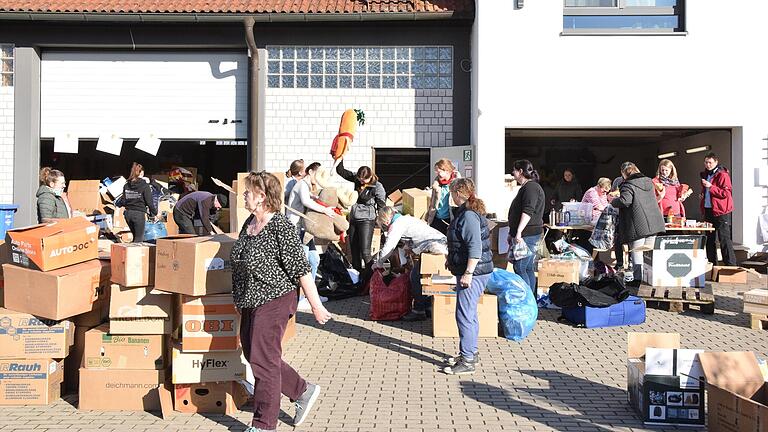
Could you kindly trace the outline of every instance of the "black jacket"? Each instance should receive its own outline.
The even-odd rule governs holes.
[[[664,220],[656,200],[653,183],[651,179],[640,173],[629,176],[620,186],[620,195],[611,202],[612,206],[619,209],[619,218],[618,231],[622,242],[627,243],[643,238],[659,234],[665,231]]]
[[[136,211],[146,213],[148,208],[151,216],[157,216],[157,208],[153,200],[151,187],[147,182],[140,178],[135,180],[127,182],[124,186],[123,195],[123,205],[126,210]]]
[[[466,271],[467,262],[470,257],[469,252],[470,246],[465,239],[463,234],[466,224],[479,224],[480,228],[481,250],[481,254],[477,265],[474,270],[473,275],[477,276],[489,274],[493,272],[493,257],[490,246],[490,233],[487,219],[483,216],[473,211],[466,209],[466,205],[461,205],[456,211],[455,215],[448,228],[447,233],[448,250],[447,265],[453,275],[460,276]]]
[[[372,185],[368,185],[364,187],[355,174],[344,168],[342,160],[336,168],[336,173],[346,180],[354,183],[354,187],[358,194],[357,202],[352,207],[350,213],[350,221],[372,221],[376,219],[378,211],[386,206],[386,193],[382,184],[378,181]]]

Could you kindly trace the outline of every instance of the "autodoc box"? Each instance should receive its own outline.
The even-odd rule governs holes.
[[[49,223],[14,229],[7,232],[6,243],[10,248],[11,262],[16,265],[43,271],[52,270],[98,258],[98,239],[99,227],[82,217],[68,218]]]
[[[232,270],[230,260],[231,249],[236,239],[237,234],[219,234],[212,236],[191,237],[185,236],[158,239],[156,251],[155,288],[164,291],[196,296],[201,296],[211,294],[230,293],[232,289]]]
[[[63,379],[63,360],[58,361],[50,359],[22,360],[13,359],[11,360],[0,360],[0,405],[47,405],[60,398],[61,386]]]
[[[7,359],[19,358],[30,359],[61,359],[68,356],[70,347],[74,342],[74,325],[69,321],[54,322],[49,320],[44,320],[31,315],[0,308],[0,358]]]

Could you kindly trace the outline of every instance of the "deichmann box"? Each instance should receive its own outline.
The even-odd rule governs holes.
[[[248,393],[242,385],[235,381],[230,381],[226,382],[214,382],[190,384],[178,384],[174,385],[174,391],[175,407],[176,411],[187,413],[208,413],[231,414],[237,413],[240,407],[244,405],[248,398]]]
[[[702,236],[665,236],[656,238],[653,250],[645,251],[642,273],[643,282],[656,287],[704,287],[707,270],[707,260],[704,248],[706,239]]]
[[[455,317],[457,296],[455,295],[435,295],[433,298],[433,337],[459,337],[457,325]],[[498,337],[498,308],[497,297],[494,295],[484,294],[480,299],[478,303],[479,337]]]
[[[44,359],[49,358],[59,359],[67,357],[69,353],[69,348],[74,342],[74,325],[69,321],[54,322],[49,320],[43,320],[31,315],[0,308],[0,358]]]
[[[5,264],[5,306],[10,309],[54,320],[65,319],[100,308],[107,299],[110,286],[110,262],[93,259],[86,262],[55,270],[43,272]]]
[[[59,399],[61,392],[61,385],[63,381],[63,360],[58,361],[50,359],[26,360],[12,359],[14,360],[0,360],[0,405],[48,405]]]
[[[112,273],[111,277],[111,281],[117,284],[128,287],[142,287],[154,285],[155,257],[155,245],[147,243],[113,243],[111,246],[111,269]]]
[[[174,319],[178,319],[182,345],[182,349],[187,352],[229,351],[236,350],[240,347],[239,338],[239,316],[230,294],[210,295],[202,297],[181,296],[177,308]]]
[[[548,290],[554,283],[579,283],[581,261],[577,259],[565,260],[547,258],[538,261],[538,271],[537,284],[539,288],[544,288]]]
[[[704,387],[699,379],[703,377],[703,372],[696,356],[701,350],[679,350],[680,335],[672,333],[628,333],[627,389],[629,402],[646,425],[670,425],[703,426],[705,422],[704,399]]]
[[[84,358],[83,362],[84,368],[133,369],[165,369],[165,342],[166,338],[162,335],[113,335],[108,333],[108,326],[102,325],[87,332],[85,336]]]
[[[757,359],[753,352],[706,352],[698,355],[707,380],[708,406],[708,430],[715,432],[760,432],[765,431],[768,424],[768,385],[761,373]]]
[[[156,260],[155,288],[165,291],[196,296],[223,293],[230,293],[232,289],[232,270],[230,260],[231,248],[236,240],[237,234],[221,234],[212,236],[191,237],[187,236],[157,239]]]
[[[429,210],[429,202],[431,197],[431,193],[417,188],[410,188],[402,191],[403,210],[403,214],[412,216],[418,219],[425,219]]]
[[[79,403],[78,410],[130,411],[157,411],[161,410],[159,386],[165,381],[165,372],[161,370],[133,370],[111,369],[94,369],[80,368]]]
[[[171,363],[172,367],[172,384],[189,384],[206,382],[242,380],[246,379],[246,368],[249,367],[241,349],[232,351],[191,353],[182,351],[182,346],[178,343],[173,343]]]
[[[23,267],[44,271],[52,270],[98,258],[98,249],[97,245],[99,227],[81,217],[58,220],[54,222],[10,230],[7,232],[6,247],[10,247],[11,263]]]
[[[172,330],[172,324],[170,319],[174,295],[153,290],[148,287],[129,288],[114,284],[111,288],[110,308],[109,313],[111,334],[170,334]]]

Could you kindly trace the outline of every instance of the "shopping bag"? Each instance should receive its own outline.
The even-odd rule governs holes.
[[[370,319],[378,321],[389,321],[398,320],[411,310],[411,302],[409,272],[406,272],[397,276],[387,285],[384,280],[381,269],[376,269],[370,279]]]
[[[506,338],[519,342],[526,338],[535,326],[538,315],[538,306],[532,290],[528,285],[519,275],[500,269],[495,269],[486,285],[486,289],[498,297],[499,315]]]
[[[515,242],[514,246],[509,253],[509,261],[516,261],[521,260],[528,257],[532,255],[533,253],[528,246],[524,241],[518,242],[514,240]]]
[[[146,221],[145,226],[144,241],[149,242],[154,242],[158,238],[160,238],[168,236],[167,229],[165,223],[161,222],[152,222]]]

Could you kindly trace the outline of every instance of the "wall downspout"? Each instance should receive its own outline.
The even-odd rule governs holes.
[[[246,42],[249,52],[249,74],[248,121],[248,141],[247,145],[248,153],[248,164],[247,168],[251,171],[258,170],[260,165],[259,156],[258,142],[259,130],[258,116],[259,112],[259,56],[254,34],[255,19],[247,16],[244,20]]]

